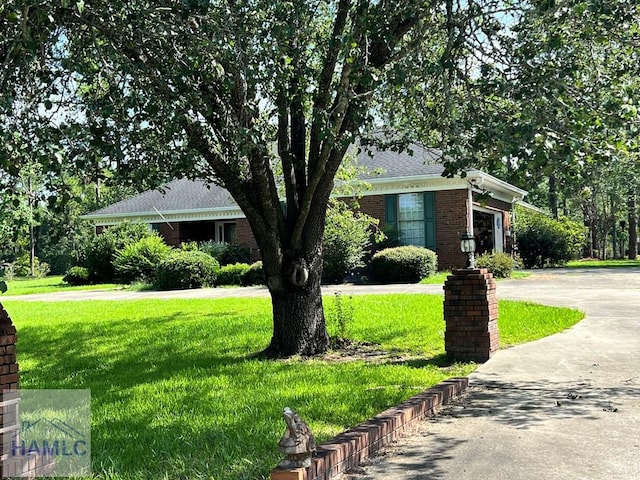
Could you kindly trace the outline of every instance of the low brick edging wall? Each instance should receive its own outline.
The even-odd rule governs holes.
[[[341,433],[332,440],[319,446],[312,460],[312,464],[308,471],[307,480],[327,480],[361,463],[366,459],[372,456],[383,447],[399,439],[402,433],[424,419],[433,415],[444,405],[467,389],[468,385],[468,377],[450,379],[430,388],[400,404],[381,413],[352,429]]]

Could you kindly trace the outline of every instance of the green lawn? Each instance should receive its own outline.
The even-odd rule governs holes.
[[[443,285],[447,278],[452,273],[449,271],[444,271],[442,272],[438,272],[435,274],[425,278],[420,281],[421,284],[439,284]],[[532,273],[520,271],[513,271],[509,279],[518,279],[525,278],[529,277]],[[497,281],[501,281],[506,279],[496,278]]]
[[[617,268],[640,267],[640,259],[636,260],[627,260],[623,259],[615,260],[596,260],[590,259],[588,260],[579,260],[571,261],[566,264],[567,268]]]
[[[20,277],[10,280],[5,280],[9,290],[0,297],[0,300],[7,296],[26,295],[30,294],[51,293],[67,291],[88,290],[112,290],[125,288],[125,286],[116,284],[102,284],[78,286],[70,286],[62,281],[63,276],[50,276],[42,278],[30,278]]]
[[[251,357],[269,341],[271,327],[269,299],[97,301],[39,303],[1,298],[19,331],[18,350],[22,388],[90,388],[92,393],[92,448],[94,477],[103,479],[208,478],[219,480],[264,479],[281,458],[276,445],[285,428],[280,413],[284,406],[294,407],[309,424],[321,442],[448,377],[467,375],[476,367],[472,364],[446,364],[443,348],[442,296],[418,295],[372,295],[342,299],[353,308],[354,318],[345,330],[350,338],[375,342],[396,355],[379,362],[306,360],[262,361]],[[572,310],[501,301],[500,325],[503,345],[511,345],[560,331],[580,321],[582,314]],[[331,316],[334,299],[326,298],[327,310]]]

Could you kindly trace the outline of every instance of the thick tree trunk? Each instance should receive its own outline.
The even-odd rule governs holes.
[[[294,355],[311,356],[326,352],[330,344],[325,321],[321,292],[322,260],[322,237],[324,218],[323,213],[311,212],[316,214],[310,228],[305,229],[305,239],[303,248],[295,252],[287,251],[281,255],[264,256],[263,260],[267,279],[267,283],[272,299],[273,321],[273,334],[270,344],[262,354],[270,358],[288,357]]]
[[[329,338],[326,328],[320,286],[320,275],[313,273],[303,288],[293,286],[279,291],[271,292],[273,308],[274,329],[271,342],[265,353],[268,357],[286,357],[297,354],[309,356],[325,352],[329,345]]]
[[[628,259],[633,260],[637,259],[638,252],[637,219],[637,213],[636,196],[634,191],[630,190],[628,194],[628,217],[629,239]]]

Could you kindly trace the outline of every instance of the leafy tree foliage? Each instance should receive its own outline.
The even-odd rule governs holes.
[[[456,53],[457,62],[443,62],[438,50],[418,50],[405,58],[419,67],[401,70],[402,80],[408,74],[413,88],[407,89],[388,83],[380,107],[393,124],[429,145],[439,145],[450,155],[449,174],[471,166],[479,167],[530,191],[529,202],[547,206],[556,218],[562,213],[583,220],[592,227],[592,237],[598,239],[594,248],[604,251],[602,245],[612,225],[629,216],[629,231],[635,240],[637,231],[635,198],[640,188],[636,175],[640,159],[637,142],[640,125],[638,106],[640,100],[638,48],[640,44],[640,10],[637,3],[617,0],[537,0],[529,2],[514,2],[514,8],[485,20],[477,31],[478,48],[469,51],[465,17],[456,13],[454,4],[447,8],[448,28],[444,33],[447,49]],[[614,196],[616,207],[612,212],[601,199]],[[603,192],[585,197],[584,192]],[[637,252],[630,248],[629,254],[635,257]]]
[[[44,139],[63,161],[94,181],[107,166],[141,187],[152,187],[169,178],[183,176],[204,178],[224,185],[244,212],[260,247],[267,284],[273,299],[274,333],[266,353],[270,355],[312,354],[324,351],[329,344],[320,295],[322,245],[327,207],[335,176],[349,146],[385,113],[382,92],[402,93],[414,89],[413,79],[418,76],[428,92],[436,85],[451,85],[457,57],[471,52],[498,29],[497,14],[504,2],[488,0],[470,2],[407,0],[402,2],[354,0],[228,1],[117,1],[47,2],[25,9],[26,1],[13,0],[1,14],[8,29],[2,35],[0,54],[10,68],[13,79],[27,71],[38,71],[34,82],[21,81],[0,122],[16,132],[29,126],[20,143],[21,151],[40,151],[29,146]],[[454,114],[449,88],[425,111],[430,123],[447,129]],[[11,170],[21,162],[20,154],[2,164]],[[37,162],[51,164],[52,155],[39,155]],[[285,209],[280,205],[280,192],[285,199]],[[14,54],[26,48],[28,56]],[[27,104],[37,108],[15,108]]]

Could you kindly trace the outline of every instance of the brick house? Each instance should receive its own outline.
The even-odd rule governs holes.
[[[358,154],[356,164],[366,172],[359,177],[372,187],[363,192],[359,202],[360,210],[379,219],[382,228],[396,233],[400,244],[424,246],[438,253],[439,268],[446,269],[464,266],[465,258],[459,249],[460,236],[467,230],[472,230],[476,238],[479,254],[488,251],[510,252],[510,229],[513,205],[522,201],[527,192],[481,171],[472,169],[466,172],[466,177],[444,178],[440,155],[438,151],[413,145],[410,150],[400,153],[371,148]],[[83,216],[94,223],[98,232],[104,228],[127,220],[147,223],[164,237],[167,243],[176,246],[183,242],[210,240],[233,243],[249,247],[259,257],[258,248],[245,216],[225,189],[216,185],[184,179],[171,181],[160,190],[148,191]]]

